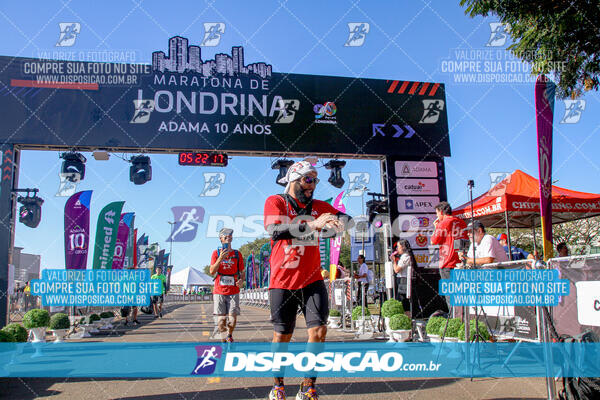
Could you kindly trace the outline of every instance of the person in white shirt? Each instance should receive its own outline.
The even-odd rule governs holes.
[[[466,256],[463,254],[460,255],[461,260],[465,260],[467,265],[475,265],[480,266],[485,264],[509,261],[508,257],[499,241],[491,235],[485,233],[485,226],[478,220],[474,220],[473,223],[468,225],[467,232],[471,241],[471,244]],[[473,256],[473,228],[474,226],[476,248],[475,249],[475,253]]]
[[[358,264],[359,268],[359,272],[354,274],[354,278],[357,279],[359,287],[358,295],[358,299],[357,303],[359,304],[366,305],[367,301],[366,296],[369,284],[368,279],[368,272],[369,270],[367,264],[365,263],[365,259],[364,255],[359,255],[357,259]],[[363,304],[363,289],[365,297],[364,300],[365,304]]]
[[[408,298],[409,298],[408,294],[411,289],[409,286],[408,277],[412,276],[413,270],[417,265],[410,243],[407,240],[403,239],[397,242],[396,247],[396,251],[389,257],[392,259],[394,272],[396,273],[396,299],[402,302],[405,310],[409,310],[410,306]]]

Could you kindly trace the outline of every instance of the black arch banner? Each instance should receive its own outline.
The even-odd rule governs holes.
[[[374,155],[450,156],[444,85],[436,83],[272,73],[271,66],[263,63],[243,65],[243,47],[233,47],[233,57],[218,53],[217,60],[188,62],[183,67],[155,55],[153,65],[82,62],[0,57],[0,106],[5,116],[0,134],[2,143],[75,147],[88,147],[164,149],[202,149],[206,150]]]

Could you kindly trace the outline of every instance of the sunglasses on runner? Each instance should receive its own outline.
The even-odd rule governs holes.
[[[314,178],[310,176],[303,176],[302,178],[302,182],[308,184],[312,184],[314,183],[315,185],[319,183],[319,178]]]

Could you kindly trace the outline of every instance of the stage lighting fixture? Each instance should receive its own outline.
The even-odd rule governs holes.
[[[20,196],[16,199],[21,205],[19,212],[19,221],[25,225],[31,228],[36,228],[39,224],[41,220],[41,205],[43,204],[44,200],[35,195],[31,197],[29,196],[24,197]]]
[[[369,224],[373,224],[374,228],[381,228],[385,219],[389,217],[389,212],[388,205],[386,200],[377,200],[373,199],[366,202],[367,210],[369,217]]]
[[[65,176],[68,181],[73,182],[78,182],[84,179],[85,173],[85,165],[86,159],[81,153],[73,152],[66,153],[62,153],[59,157],[64,159],[62,164],[61,173]]]
[[[151,180],[152,178],[152,169],[150,160],[149,156],[140,155],[136,156],[133,156],[130,161],[132,165],[131,164],[130,171],[130,181],[137,185],[141,185]]]
[[[280,184],[280,185],[285,187],[287,183],[280,183],[279,180],[286,176],[288,170],[290,166],[294,164],[294,160],[283,159],[279,159],[274,162],[271,167],[273,170],[278,169],[279,171],[278,175],[276,179],[276,183]]]
[[[341,169],[346,165],[346,161],[336,160],[331,160],[325,164],[325,169],[331,169],[331,174],[328,181],[331,185],[337,188],[341,188],[344,185],[345,181],[342,176]]]

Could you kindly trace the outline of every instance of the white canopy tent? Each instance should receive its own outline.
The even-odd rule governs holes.
[[[212,277],[192,267],[188,267],[171,275],[170,285],[180,285],[184,288],[188,289],[195,286],[212,286],[214,282]]]

